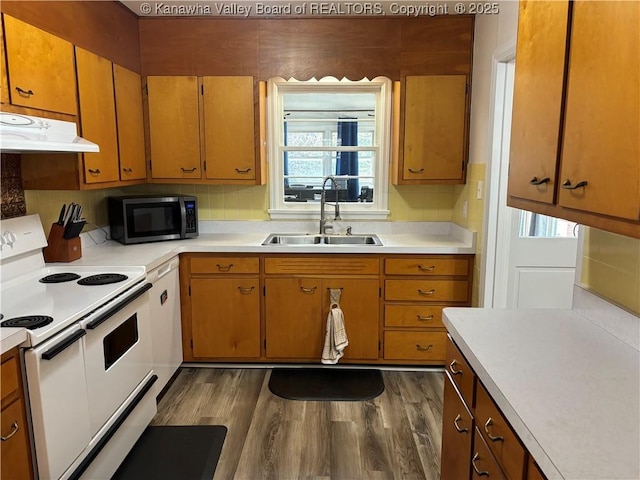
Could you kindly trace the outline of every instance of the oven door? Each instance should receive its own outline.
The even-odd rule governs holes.
[[[125,243],[137,243],[153,241],[179,239],[184,238],[185,232],[185,211],[179,197],[165,197],[153,201],[149,200],[143,201],[138,199],[123,202],[125,225]]]
[[[39,478],[46,479],[59,478],[67,468],[82,452],[91,439],[82,337],[87,333],[79,325],[75,325],[36,347],[25,351],[24,357],[34,439]]]
[[[85,354],[85,362],[91,431],[91,436],[95,435],[151,370],[152,359],[148,297],[147,292],[152,286],[148,283],[124,295],[121,299],[117,299],[104,310],[99,311],[81,322],[82,326],[87,330],[87,335],[83,338]]]

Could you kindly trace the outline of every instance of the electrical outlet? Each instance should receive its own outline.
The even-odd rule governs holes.
[[[462,216],[463,218],[467,218],[468,212],[468,204],[467,200],[465,200],[463,201],[462,210]]]
[[[477,192],[476,197],[479,201],[480,200],[482,199],[483,191],[483,186],[484,182],[482,181],[478,181],[477,186]]]

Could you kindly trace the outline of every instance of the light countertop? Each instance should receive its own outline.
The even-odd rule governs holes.
[[[443,318],[450,334],[483,384],[545,474],[550,479],[640,479],[640,354],[636,348],[573,310],[507,310],[468,308],[445,308]]]

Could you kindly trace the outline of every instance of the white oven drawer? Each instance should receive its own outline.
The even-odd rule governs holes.
[[[84,363],[83,344],[82,339],[85,332],[80,326],[73,326],[33,349],[25,350],[25,361],[31,413],[39,478],[44,479],[57,479],[81,453],[91,439],[91,434]]]
[[[147,284],[125,295],[120,299],[115,300],[105,313],[90,317],[82,322],[88,333],[83,339],[85,352],[85,362],[91,431],[91,436],[95,435],[151,370],[152,358],[148,298],[148,290],[152,284]]]

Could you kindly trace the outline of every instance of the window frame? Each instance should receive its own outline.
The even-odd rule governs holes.
[[[299,81],[295,79],[272,78],[267,83],[267,112],[266,133],[267,143],[266,147],[269,176],[269,191],[270,203],[268,211],[271,219],[319,219],[319,204],[315,202],[284,202],[284,166],[282,160],[282,154],[284,146],[284,108],[283,95],[290,92],[301,93],[315,92],[320,93],[355,93],[362,92],[375,94],[375,134],[377,154],[376,158],[373,202],[340,202],[341,215],[344,220],[384,220],[389,216],[388,203],[389,167],[391,162],[392,134],[392,82],[389,78],[383,77],[353,81],[346,79],[339,80],[333,77],[325,77],[319,80],[313,79],[305,81]]]

